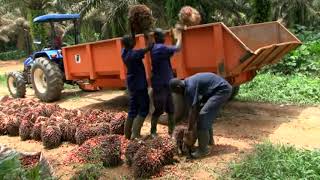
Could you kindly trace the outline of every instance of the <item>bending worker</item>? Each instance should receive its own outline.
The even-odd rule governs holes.
[[[151,124],[151,136],[154,137],[157,135],[157,125],[159,117],[165,112],[168,114],[168,131],[171,136],[174,129],[175,124],[173,115],[174,111],[174,107],[170,90],[169,85],[170,80],[174,78],[171,64],[170,59],[173,55],[181,49],[181,36],[177,38],[177,42],[175,46],[167,46],[163,43],[165,43],[165,34],[161,28],[157,28],[154,33],[155,44],[151,50],[152,68],[152,74],[151,83],[152,81],[153,95],[152,93],[154,107],[155,109],[152,115]]]
[[[174,79],[170,81],[170,87],[172,92],[183,95],[189,108],[188,125],[188,130],[184,137],[184,143],[189,147],[193,146],[198,138],[198,147],[196,151],[191,155],[195,158],[198,158],[206,156],[210,153],[208,147],[209,142],[210,138],[210,132],[209,132],[212,127],[213,120],[215,119],[220,108],[229,98],[232,92],[232,87],[226,80],[219,76],[215,74],[211,73],[198,73],[184,80]]]
[[[143,125],[144,121],[147,116],[149,112],[149,100],[148,89],[147,91],[148,86],[146,78],[145,68],[143,63],[143,59],[146,53],[152,49],[152,43],[148,47],[144,49],[136,49],[138,50],[133,49],[135,45],[135,39],[131,36],[124,36],[122,39],[122,45],[125,47],[122,51],[122,57],[123,61],[127,68],[127,84],[129,92],[129,106],[128,117],[125,123],[125,137],[128,139],[132,139],[139,138],[140,136],[141,129]]]

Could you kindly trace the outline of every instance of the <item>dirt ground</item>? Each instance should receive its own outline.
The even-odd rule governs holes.
[[[178,158],[181,162],[174,165],[168,166],[164,169],[164,176],[158,179],[215,179],[220,175],[226,172],[229,164],[240,159],[246,154],[252,151],[255,144],[268,140],[275,143],[290,144],[298,147],[311,149],[314,148],[320,148],[319,137],[320,139],[320,107],[305,107],[267,104],[247,102],[230,102],[224,107],[220,116],[214,124],[214,136],[216,145],[212,147],[212,151],[210,156],[201,160],[191,162],[187,161],[183,158]],[[127,102],[127,98],[122,91],[103,91],[91,93],[85,93],[78,90],[66,90],[63,94],[62,100],[56,103],[65,108],[71,109],[80,108],[84,109],[93,108],[98,108],[102,109],[111,108],[119,110],[126,110]],[[20,151],[42,151],[52,164],[55,171],[56,175],[62,179],[69,179],[75,171],[74,166],[65,164],[64,161],[70,150],[76,147],[76,145],[68,144],[63,144],[59,148],[51,150],[45,150],[40,142],[30,141],[21,142],[19,137],[12,137],[2,136],[0,139],[0,144],[5,144]],[[118,168],[106,169],[104,179],[132,179],[130,169],[124,165]],[[147,136],[150,128],[150,119],[147,119],[143,128],[143,134]],[[11,70],[21,66],[14,64],[8,68],[8,64],[4,66],[0,64],[1,73],[5,70]],[[8,93],[6,87],[0,87],[0,98]],[[166,126],[160,125],[159,130],[161,135],[167,132]],[[32,89],[28,89],[28,98],[33,98]]]

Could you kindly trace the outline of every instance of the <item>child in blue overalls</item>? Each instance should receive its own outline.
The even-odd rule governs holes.
[[[208,145],[210,140],[210,134],[212,130],[212,124],[217,115],[219,110],[224,103],[230,98],[232,91],[232,87],[226,80],[219,76],[215,74],[211,73],[198,73],[184,80],[174,79],[170,80],[170,87],[173,92],[179,94],[183,95],[187,103],[189,108],[188,123],[188,131],[185,135],[184,139],[184,143],[188,146],[193,146],[197,139],[199,146],[196,152],[191,155],[195,158],[199,158],[208,155],[209,153]]]
[[[141,129],[143,125],[144,121],[147,116],[149,112],[149,104],[148,87],[143,59],[146,53],[152,49],[152,44],[148,47],[144,49],[133,49],[135,45],[135,39],[131,36],[126,35],[122,39],[122,44],[124,48],[122,50],[122,57],[123,61],[127,68],[127,85],[129,92],[129,108],[128,117],[125,123],[125,137],[128,139],[132,139],[139,138],[140,136]]]
[[[170,59],[174,54],[180,50],[181,46],[181,38],[177,40],[176,46],[169,46],[165,45],[165,35],[161,28],[157,28],[154,33],[155,44],[151,51],[152,69],[152,77],[151,79],[153,91],[152,97],[155,110],[152,115],[151,124],[151,134],[153,137],[157,135],[157,123],[160,116],[165,112],[168,114],[168,131],[170,135],[172,134],[175,124],[173,116],[174,111],[174,107],[170,90],[169,85],[169,81],[174,77]]]

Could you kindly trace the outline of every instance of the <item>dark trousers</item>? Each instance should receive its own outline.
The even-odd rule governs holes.
[[[165,86],[161,87],[153,88],[153,95],[152,93],[154,107],[155,109],[153,115],[154,117],[158,117],[162,115],[165,112],[169,114],[173,114],[174,112],[174,107],[171,92],[169,88],[169,86]]]
[[[142,90],[129,91],[129,110],[128,114],[129,118],[133,118],[133,119],[138,115],[145,118],[148,115],[149,111],[149,97],[147,88],[146,88]]]
[[[204,102],[204,104],[199,113],[198,130],[208,130],[212,129],[212,125],[214,120],[217,116],[218,112],[224,103],[226,103],[230,97],[232,92],[232,88],[228,86],[224,87],[226,88],[221,88],[220,90],[216,92]]]

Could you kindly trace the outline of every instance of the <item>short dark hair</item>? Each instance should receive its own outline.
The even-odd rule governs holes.
[[[135,45],[135,40],[132,36],[128,35],[124,35],[126,36],[123,36],[121,40],[122,44],[124,47],[124,48],[129,49],[133,49]]]
[[[157,43],[164,43],[165,41],[165,35],[164,31],[160,28],[156,28],[154,31],[154,36],[156,44]]]

